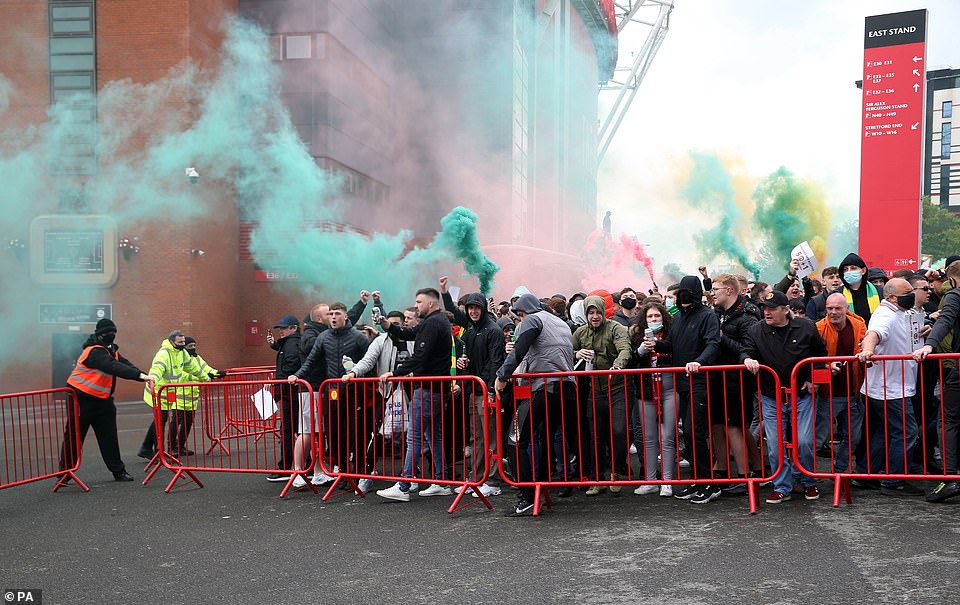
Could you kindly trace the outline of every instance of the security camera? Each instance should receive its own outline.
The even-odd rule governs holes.
[[[199,180],[200,176],[196,168],[192,167],[188,167],[186,170],[186,175],[189,180],[191,184],[196,184]]]
[[[206,254],[206,252],[202,249],[191,249],[191,254],[198,256],[202,256]]]

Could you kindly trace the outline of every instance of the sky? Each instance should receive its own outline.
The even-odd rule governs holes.
[[[856,217],[859,192],[861,95],[854,82],[862,78],[864,20],[865,16],[928,8],[927,68],[960,67],[960,40],[955,32],[960,20],[960,2],[941,0],[922,2],[897,1],[817,0],[790,3],[746,0],[734,3],[676,0],[670,29],[599,170],[598,211],[613,210],[615,228],[639,236],[660,265],[665,256],[691,260],[682,250],[694,247],[689,237],[697,221],[718,222],[675,201],[673,184],[689,150],[717,153],[752,178],[762,178],[782,166],[822,187],[835,226]],[[626,28],[620,51],[639,45],[636,36],[647,30]],[[662,221],[664,214],[689,217],[690,221]],[[612,100],[613,92],[601,94],[601,108]]]

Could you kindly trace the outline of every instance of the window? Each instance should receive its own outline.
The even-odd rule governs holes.
[[[950,196],[950,164],[940,165],[940,172],[939,195],[941,206],[945,206],[948,205]]]
[[[312,45],[310,35],[289,35],[285,37],[285,59],[307,59],[311,58]]]
[[[943,101],[942,106],[942,118],[946,119],[947,118],[952,118],[952,101]]]
[[[948,159],[951,157],[951,147],[952,143],[951,130],[951,122],[942,122],[941,141],[941,158]]]
[[[95,141],[96,137],[96,84],[95,13],[93,0],[76,0],[70,1],[52,0],[49,4],[49,64],[49,83],[51,103],[60,105],[59,112],[68,128],[58,139],[58,148],[54,155],[57,159],[51,170],[58,174],[93,174],[96,169]]]

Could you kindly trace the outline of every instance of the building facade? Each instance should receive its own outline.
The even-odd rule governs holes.
[[[926,104],[926,129],[924,177],[924,195],[930,196],[930,201],[955,213],[960,213],[960,144],[953,144],[952,130],[957,130],[960,125],[954,115],[954,109],[960,102],[960,69],[941,69],[927,71]]]
[[[274,363],[264,330],[287,312],[303,317],[315,302],[276,287],[283,277],[255,264],[248,248],[251,218],[242,214],[225,185],[202,220],[174,226],[170,221],[107,221],[95,240],[83,239],[80,223],[103,212],[88,191],[104,171],[96,154],[98,94],[115,81],[149,85],[185,62],[208,67],[219,61],[224,19],[237,13],[260,24],[269,35],[272,58],[282,73],[279,94],[312,158],[342,181],[343,216],[319,229],[396,232],[405,228],[424,241],[437,232],[439,218],[457,204],[479,211],[483,246],[502,265],[523,265],[525,274],[547,274],[567,266],[596,222],[597,85],[612,73],[617,51],[611,4],[584,0],[494,0],[468,3],[374,0],[8,0],[0,3],[0,27],[17,35],[0,59],[0,74],[13,85],[0,118],[0,129],[43,125],[53,108],[67,108],[73,127],[40,178],[53,182],[58,198],[36,205],[35,213],[8,228],[11,253],[0,256],[3,284],[17,284],[16,295],[0,296],[0,312],[17,317],[17,355],[0,359],[0,391],[61,386],[96,318],[108,316],[118,323],[124,355],[144,367],[169,331],[179,328],[197,339],[203,356],[217,368]],[[75,272],[93,267],[101,282],[76,282],[44,274],[51,249],[75,250],[79,246],[95,250],[88,255],[61,254]],[[138,384],[126,383],[118,391],[119,398],[139,397]],[[323,297],[352,303],[358,293],[336,292]],[[50,234],[71,232],[65,241]],[[407,301],[388,301],[401,308]]]

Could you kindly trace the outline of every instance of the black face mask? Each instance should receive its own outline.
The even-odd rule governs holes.
[[[191,349],[186,349],[189,354],[193,357],[196,357],[198,354],[196,349],[194,348],[189,348]]]
[[[690,305],[695,302],[693,292],[686,288],[682,288],[677,291],[676,300],[677,304],[681,306]]]
[[[107,345],[113,344],[115,340],[116,336],[116,332],[107,332],[109,333],[102,334],[99,338],[101,342]]]
[[[623,298],[620,302],[620,306],[626,310],[630,310],[634,309],[637,305],[637,300],[632,298]]]
[[[186,345],[179,345],[175,344],[173,345],[176,350],[180,351],[184,350],[185,346]]]
[[[915,293],[912,292],[909,294],[901,296],[897,296],[896,300],[898,305],[902,308],[907,309],[912,309],[915,305]]]

